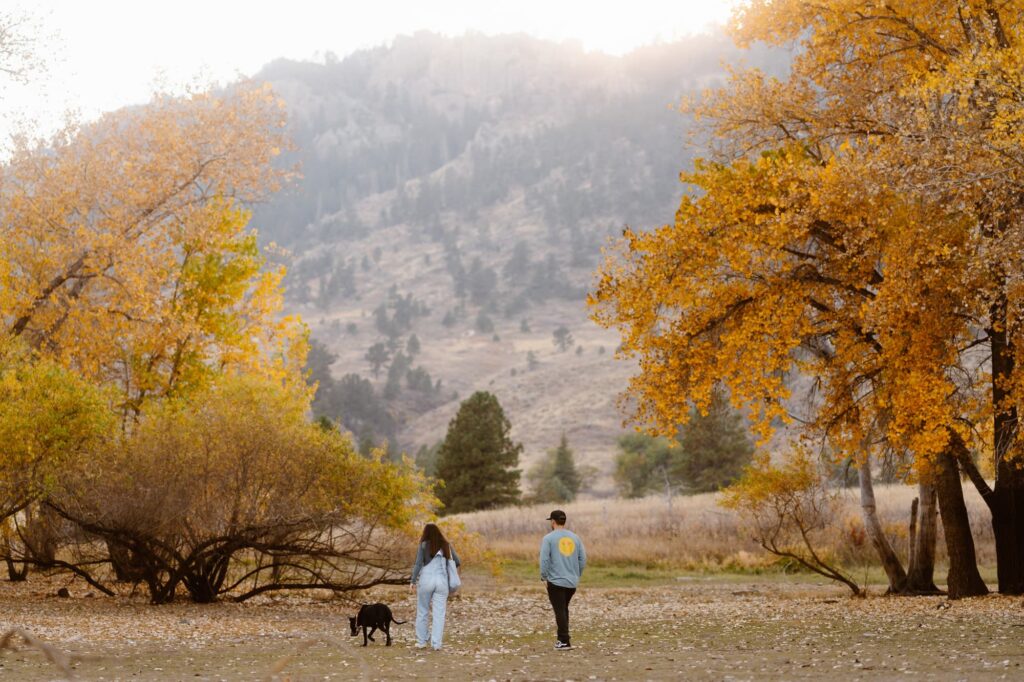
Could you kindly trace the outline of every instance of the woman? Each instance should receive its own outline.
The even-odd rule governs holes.
[[[461,566],[460,559],[446,539],[438,526],[429,522],[424,528],[412,573],[410,589],[417,591],[417,609],[416,624],[417,648],[426,648],[428,637],[428,608],[432,607],[432,627],[429,636],[433,650],[440,650],[442,646],[447,597],[449,593],[448,570],[447,559],[453,559],[457,566]]]

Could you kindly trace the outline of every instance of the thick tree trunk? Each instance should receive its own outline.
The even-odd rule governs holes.
[[[991,349],[991,389],[992,393],[994,446],[996,469],[995,489],[987,496],[982,486],[971,476],[991,509],[997,559],[997,575],[1000,594],[1024,595],[1024,472],[1010,456],[1018,436],[1019,420],[1017,409],[1009,392],[1014,380],[1015,366],[1015,350],[1011,339],[1007,334],[1008,300],[1005,294],[1000,294],[990,306],[990,326],[987,330]],[[996,276],[1001,291],[1005,291],[1007,279],[1004,272],[996,271]]]
[[[1024,594],[1024,471],[1014,462],[1008,462],[1004,459],[998,467],[995,489],[991,498],[992,523],[995,539],[997,562],[997,572],[999,592],[1003,594],[1018,595]]]
[[[936,457],[936,467],[935,486],[949,560],[949,570],[947,578],[947,588],[950,599],[984,595],[988,590],[978,571],[974,544],[954,449],[965,447],[958,434],[950,433],[950,446]]]
[[[935,487],[929,482],[921,481],[919,485],[919,504],[917,518],[917,531],[912,538],[911,556],[908,568],[907,590],[919,594],[936,594],[941,592],[934,583],[935,550],[937,534],[937,512]]]
[[[858,468],[862,513],[867,534],[880,559],[889,581],[889,593],[899,594],[905,592],[907,587],[907,576],[899,559],[885,535],[877,515],[877,510],[870,468],[870,458],[866,456]]]

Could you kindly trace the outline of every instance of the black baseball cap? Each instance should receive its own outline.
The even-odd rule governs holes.
[[[564,524],[566,520],[566,515],[564,511],[560,510],[553,510],[545,520],[553,520],[560,524]]]

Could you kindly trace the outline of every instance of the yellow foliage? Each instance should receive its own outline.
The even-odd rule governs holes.
[[[24,339],[35,349],[92,380],[121,387],[124,414],[135,417],[147,399],[200,389],[221,371],[258,372],[282,379],[302,365],[297,356],[305,352],[304,331],[296,319],[280,318],[282,269],[265,270],[244,205],[267,196],[290,176],[270,163],[286,145],[282,105],[264,86],[241,84],[218,96],[202,92],[183,97],[160,96],[148,105],[109,113],[94,123],[68,129],[45,141],[18,140],[0,185],[0,315],[6,336]]]
[[[1020,452],[1015,435],[1016,411],[1024,398],[1022,335],[1024,331],[1024,206],[1019,199],[1024,163],[1024,70],[1024,2],[898,0],[884,3],[834,0],[809,5],[801,0],[754,0],[737,8],[733,29],[739,41],[799,45],[789,78],[780,82],[755,71],[733,73],[729,86],[687,105],[715,139],[715,158],[698,162],[682,179],[692,186],[671,223],[648,233],[629,231],[610,252],[590,300],[595,320],[623,332],[622,353],[639,359],[640,371],[629,387],[640,420],[668,434],[687,418],[689,402],[705,407],[715,384],[726,383],[735,404],[747,406],[762,438],[793,406],[785,378],[797,370],[816,378],[818,392],[805,416],[808,432],[829,435],[836,456],[862,459],[876,443],[912,453],[919,472],[947,445],[951,429],[999,462]]]
[[[35,360],[23,345],[8,339],[0,339],[0,471],[0,520],[5,519],[50,490],[54,478],[62,468],[72,466],[76,458],[88,452],[109,433],[112,425],[107,396],[87,381],[51,361]]]

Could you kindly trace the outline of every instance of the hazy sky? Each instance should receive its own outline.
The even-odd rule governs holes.
[[[229,81],[240,74],[251,75],[268,61],[281,56],[299,59],[321,58],[329,50],[342,57],[358,49],[387,43],[395,36],[425,29],[454,36],[476,30],[487,34],[521,32],[559,41],[576,40],[586,49],[621,54],[643,44],[680,37],[725,21],[735,0],[629,0],[616,2],[585,0],[363,0],[356,2],[189,0],[166,2],[90,0],[0,0],[0,7],[20,8],[37,17],[44,30],[52,34],[42,45],[52,59],[48,74],[28,87],[6,86],[0,96],[0,128],[12,127],[15,113],[46,129],[55,126],[66,109],[78,110],[80,117],[91,118],[101,111],[147,100],[158,82],[175,87],[186,82]]]

